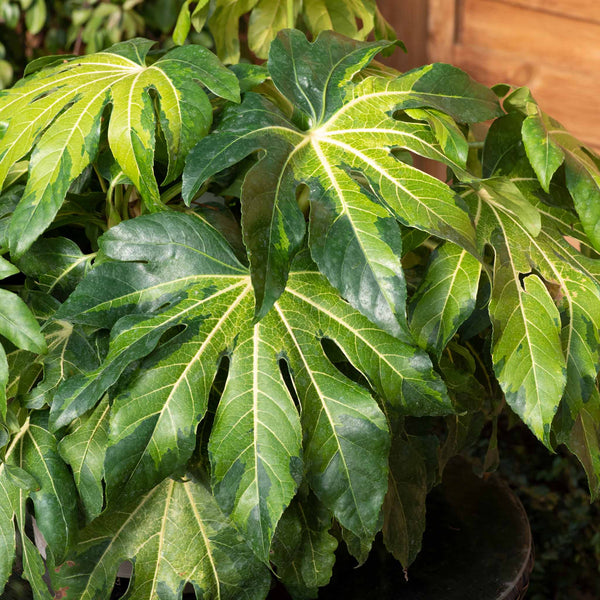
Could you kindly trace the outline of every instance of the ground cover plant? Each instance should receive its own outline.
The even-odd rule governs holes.
[[[0,94],[0,242],[2,257],[0,442],[0,585],[9,577],[20,538],[23,570],[36,598],[109,598],[120,563],[134,563],[128,598],[177,598],[190,583],[199,598],[265,598],[274,572],[295,598],[312,598],[329,579],[339,542],[361,563],[379,530],[389,551],[408,569],[418,552],[425,523],[425,498],[450,458],[478,438],[485,421],[493,422],[485,468],[496,464],[496,422],[503,410],[519,417],[550,450],[564,443],[583,463],[593,499],[600,491],[600,398],[597,387],[600,313],[599,159],[540,110],[528,90],[481,86],[456,67],[435,63],[401,74],[373,61],[378,53],[393,51],[397,41],[360,41],[326,30],[310,42],[303,30],[283,29],[272,42],[265,65],[242,63],[227,67],[203,45],[184,44],[165,52],[140,37],[83,57],[49,57],[30,64],[25,78]],[[48,545],[49,582],[40,554],[28,536],[28,513],[33,515]],[[446,183],[412,166],[414,154],[448,166]],[[184,4],[177,33],[183,42],[196,8]],[[483,140],[477,138],[473,125],[492,122]]]

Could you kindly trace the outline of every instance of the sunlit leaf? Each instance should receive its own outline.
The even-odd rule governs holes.
[[[216,132],[203,141],[190,153],[184,175],[184,197],[191,200],[201,185],[212,176],[259,149],[261,158],[245,176],[242,192],[242,223],[250,260],[258,316],[264,315],[284,289],[291,258],[301,247],[305,232],[304,217],[296,202],[297,187],[304,183],[310,190],[309,247],[314,261],[343,296],[374,322],[402,339],[407,339],[405,307],[405,284],[399,257],[401,253],[400,233],[397,221],[453,241],[475,253],[475,236],[466,207],[444,183],[398,160],[390,150],[402,148],[452,165],[458,173],[465,175],[462,167],[446,157],[429,123],[395,118],[402,109],[433,108],[461,121],[469,122],[488,119],[500,114],[496,98],[490,90],[472,81],[465,73],[449,65],[435,64],[395,77],[369,77],[355,84],[350,80],[380,50],[389,46],[388,42],[358,43],[333,33],[323,33],[312,44],[298,31],[283,31],[271,46],[269,69],[275,86],[295,107],[293,122],[262,96],[247,94],[241,107],[229,110]]]
[[[149,210],[161,210],[158,186],[153,171],[156,125],[158,121],[167,143],[169,166],[167,182],[180,174],[186,153],[208,131],[212,118],[210,102],[199,81],[216,94],[232,100],[238,97],[237,78],[218,63],[217,58],[202,46],[177,47],[149,66],[145,57],[153,42],[137,39],[116,45],[98,54],[69,59],[34,73],[0,95],[0,121],[8,121],[8,128],[0,143],[0,186],[12,165],[32,150],[27,185],[11,220],[8,240],[13,256],[20,257],[50,224],[57,213],[71,184],[96,157],[100,140],[101,122],[107,106],[111,106],[108,135],[111,150],[119,166],[139,190]],[[155,111],[150,90],[157,95],[159,108]]]

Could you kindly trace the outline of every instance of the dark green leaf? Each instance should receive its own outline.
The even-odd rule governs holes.
[[[425,526],[425,501],[428,490],[426,464],[417,447],[412,444],[410,437],[402,432],[397,432],[394,436],[390,453],[390,467],[388,491],[383,506],[384,519],[383,528],[383,537],[386,547],[402,565],[406,569],[411,565],[421,548],[421,541]]]
[[[63,237],[38,240],[17,263],[22,272],[34,279],[39,288],[49,294],[57,294],[59,298],[64,300],[80,281],[89,269],[93,255],[84,255],[75,242]]]
[[[104,474],[104,461],[108,439],[108,422],[110,409],[107,396],[105,397],[91,413],[75,421],[69,434],[60,441],[58,448],[60,455],[72,468],[75,482],[82,500],[88,522],[99,515],[103,507],[104,498],[102,481]]]
[[[332,526],[331,514],[310,494],[306,500],[295,499],[284,513],[278,525],[273,544],[272,561],[277,568],[277,574],[294,599],[301,600],[317,598],[318,588],[330,583],[337,545],[337,540],[329,532]]]
[[[102,254],[113,259],[95,266],[60,310],[60,317],[113,328],[110,350],[102,366],[83,377],[75,377],[61,385],[52,408],[53,423],[60,427],[95,404],[129,364],[148,355],[130,380],[124,382],[113,404],[106,464],[108,504],[136,497],[185,464],[194,449],[196,427],[206,411],[208,397],[221,357],[226,352],[231,355],[231,367],[209,446],[217,500],[247,534],[257,552],[264,556],[284,507],[291,501],[301,475],[300,438],[297,410],[280,374],[279,358],[286,360],[301,405],[307,478],[319,498],[339,521],[366,543],[378,530],[380,509],[387,486],[388,433],[385,418],[368,390],[344,377],[331,362],[320,341],[325,337],[334,341],[393,411],[411,414],[446,414],[452,410],[441,381],[434,373],[427,355],[380,330],[344,302],[309,263],[300,261],[290,277],[288,287],[269,314],[257,324],[252,321],[253,304],[249,276],[220,236],[200,217],[176,213],[140,217],[113,228],[101,239]],[[183,330],[173,337],[168,334],[175,326]]]

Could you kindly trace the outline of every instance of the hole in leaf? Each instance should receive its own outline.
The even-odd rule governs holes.
[[[334,367],[343,375],[352,381],[368,389],[371,389],[369,382],[361,372],[351,363],[342,349],[335,341],[329,338],[322,338],[320,343],[325,354]]]
[[[216,373],[210,389],[207,409],[205,415],[198,425],[197,430],[196,447],[189,463],[189,467],[193,473],[196,468],[208,471],[210,467],[207,448],[215,417],[218,405],[222,396],[228,378],[231,361],[227,354],[223,354],[220,359]]]
[[[281,374],[287,388],[294,402],[298,406],[300,406],[300,401],[295,387],[290,369],[288,363],[286,359],[282,357],[279,359],[278,363]]]
[[[424,122],[409,116],[404,110],[396,110],[391,115],[394,120],[402,122],[413,123]]]
[[[184,324],[179,324],[170,328],[165,332],[163,334],[159,340],[157,347],[172,341],[179,335],[184,332],[188,327]],[[159,310],[159,311],[163,308],[165,308],[170,305],[167,304]]]
[[[523,290],[524,288],[525,290],[525,283],[524,283],[526,278],[532,275],[534,275],[534,273],[532,270],[531,272],[525,273],[520,273],[518,277],[519,279],[520,284]]]

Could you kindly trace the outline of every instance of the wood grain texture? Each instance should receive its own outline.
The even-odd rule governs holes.
[[[380,4],[382,11],[409,47],[409,55],[398,54],[388,63],[402,70],[430,62],[440,61],[454,64],[466,70],[476,79],[489,85],[502,82],[517,86],[528,85],[543,108],[584,142],[600,150],[600,32],[600,0],[383,0]]]
[[[457,41],[467,47],[501,50],[557,67],[596,75],[600,69],[600,24],[577,20],[492,0],[464,0],[464,9],[461,13],[460,35]]]
[[[596,0],[494,0],[505,4],[510,4],[548,13],[600,23],[600,3]]]
[[[428,4],[429,6],[427,28],[427,38],[426,43],[427,57],[435,57],[434,61],[447,62],[452,62],[453,48],[459,22],[458,10],[462,3],[460,0],[429,0]]]
[[[427,22],[428,4],[426,0],[379,0],[378,5],[382,13],[395,29],[399,37],[405,44],[408,50],[406,54],[398,50],[384,62],[401,71],[406,71],[428,62],[426,43],[427,35]]]

